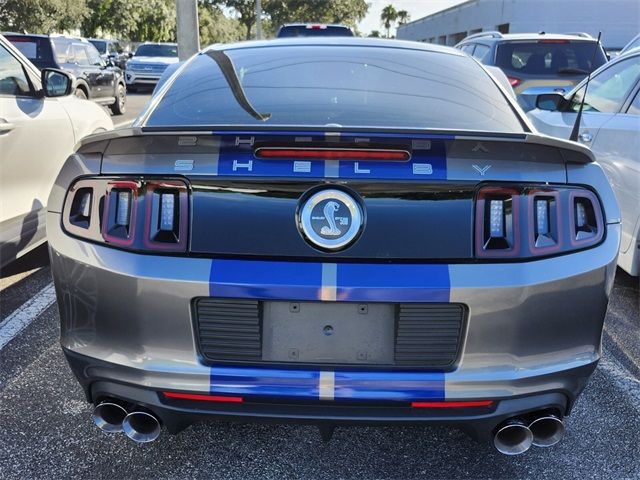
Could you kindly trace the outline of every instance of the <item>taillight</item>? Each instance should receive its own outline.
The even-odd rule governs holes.
[[[175,179],[166,180],[116,179],[89,178],[77,181],[69,189],[63,210],[63,227],[68,233],[88,239],[128,249],[145,251],[185,252],[187,244],[188,222],[188,187],[184,181]]]
[[[521,84],[522,80],[518,78],[510,76],[507,75],[507,78],[511,86],[514,88]]]
[[[476,194],[475,215],[475,255],[480,258],[522,258],[535,257],[571,251],[596,245],[602,240],[604,233],[604,223],[601,206],[595,194],[588,190],[577,187],[540,187],[531,185],[503,186],[485,185]]]
[[[266,159],[307,159],[330,160],[368,160],[391,161],[408,161],[411,157],[410,153],[406,150],[386,149],[360,149],[338,148],[298,148],[290,147],[286,148],[270,147],[260,147],[255,150],[255,158]]]

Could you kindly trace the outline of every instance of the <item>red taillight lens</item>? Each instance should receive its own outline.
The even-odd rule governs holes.
[[[201,401],[224,403],[243,403],[243,397],[231,396],[210,395],[206,394],[196,394],[177,392],[163,392],[163,395],[167,398],[182,400]]]
[[[509,76],[507,76],[507,78],[511,86],[514,88],[521,84],[521,79],[515,77]]]
[[[490,400],[481,400],[477,401],[433,401],[423,402],[419,401],[410,403],[413,408],[439,408],[437,409],[446,408],[467,408],[488,407],[492,406],[494,402]]]
[[[256,158],[269,159],[297,159],[338,160],[367,160],[390,161],[407,161],[411,158],[409,152],[404,150],[378,149],[320,149],[298,148],[282,148],[265,147],[256,149],[255,154]]]
[[[595,194],[583,188],[559,187],[540,187],[524,185],[516,186],[483,186],[476,195],[475,244],[476,256],[482,258],[522,258],[535,257],[570,251],[592,246],[600,242],[604,234],[604,222],[601,207]]]
[[[91,240],[129,249],[174,252],[186,252],[188,227],[188,186],[183,180],[106,179],[93,178],[80,180],[70,187],[63,210],[63,228],[71,234]]]
[[[106,186],[106,192],[101,229],[102,235],[106,242],[124,246],[131,246],[135,240],[136,229],[138,194],[140,187],[140,182],[136,181],[119,180],[117,181],[109,181]]]

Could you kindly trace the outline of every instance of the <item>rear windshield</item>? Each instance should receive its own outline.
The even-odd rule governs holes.
[[[146,44],[138,47],[135,53],[135,56],[158,57],[177,57],[178,55],[177,46],[173,45],[166,45]]]
[[[5,37],[26,57],[39,67],[49,64],[52,60],[52,53],[49,38],[37,37],[15,36],[9,35]]]
[[[197,56],[175,81],[145,122],[148,126],[227,125],[370,127],[452,129],[505,132],[522,132],[522,126],[499,89],[476,62],[466,56],[407,49],[358,46],[314,46],[305,45],[232,49],[227,51],[210,51]]]
[[[352,31],[347,27],[340,26],[302,25],[296,26],[285,26],[281,27],[277,35],[279,38],[290,37],[326,36],[346,36],[350,37],[354,36]]]
[[[606,57],[601,47],[596,47],[595,42],[559,40],[542,40],[533,42],[503,42],[499,44],[497,49],[496,66],[514,72],[518,72],[524,75],[571,75],[588,74],[606,62]],[[592,59],[594,52],[594,48],[597,48],[593,63]]]
[[[106,52],[106,45],[107,45],[105,41],[97,40],[89,40],[91,44],[93,44],[95,48],[99,51],[100,54],[105,54]]]

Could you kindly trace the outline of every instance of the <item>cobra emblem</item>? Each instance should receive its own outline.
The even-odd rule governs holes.
[[[321,234],[329,236],[338,236],[342,234],[341,229],[337,228],[334,216],[334,212],[339,210],[340,206],[337,202],[331,201],[325,205],[323,211],[324,215],[329,225],[321,227]]]

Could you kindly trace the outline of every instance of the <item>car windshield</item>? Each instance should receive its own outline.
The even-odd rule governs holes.
[[[177,46],[175,45],[145,44],[138,47],[134,56],[158,57],[177,57],[178,55]]]
[[[502,42],[497,47],[496,65],[504,70],[519,73],[523,76],[532,75],[585,75],[606,63],[606,57],[601,48],[598,47],[592,64],[591,60],[594,54],[595,42],[590,41],[551,40]]]
[[[40,68],[52,61],[52,53],[49,38],[40,37],[14,36],[9,35],[5,37],[26,57],[33,63]]]
[[[328,36],[346,36],[350,37],[354,36],[352,31],[348,27],[340,26],[310,25],[297,25],[293,26],[282,26],[277,35],[279,38],[290,37]]]
[[[496,85],[478,64],[466,56],[410,49],[363,46],[314,46],[304,45],[231,49],[223,52],[211,50],[196,57],[175,81],[148,118],[147,126],[195,125],[246,125],[253,124],[301,126],[378,127],[425,129],[463,129],[481,131],[522,132],[522,125]]]
[[[93,44],[100,54],[105,54],[106,52],[106,42],[101,40],[89,40],[91,44]]]

